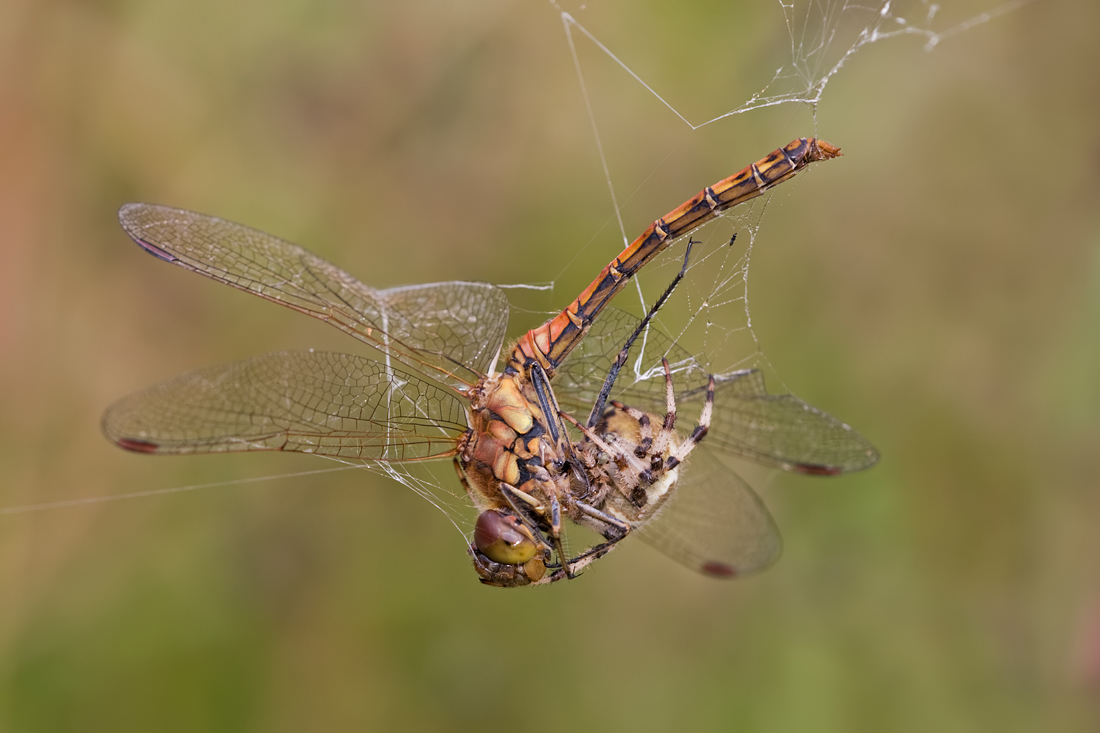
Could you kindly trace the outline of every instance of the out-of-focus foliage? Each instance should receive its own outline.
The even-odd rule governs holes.
[[[798,135],[818,133],[846,154],[775,196],[757,240],[752,273],[753,325],[771,362],[800,396],[854,424],[882,450],[882,464],[866,474],[828,481],[779,476],[763,492],[786,536],[786,556],[766,575],[733,584],[698,578],[634,541],[574,582],[518,593],[481,588],[446,517],[395,483],[355,471],[0,517],[0,731],[397,730],[1097,730],[1100,720],[1100,219],[1100,14],[1092,2],[1034,2],[946,40],[928,54],[915,37],[867,47],[830,84],[817,111],[792,105],[754,112],[692,134],[581,45],[610,160],[631,233],[702,187]],[[457,278],[506,283],[556,282],[539,307],[563,306],[619,248],[602,172],[558,16],[546,2],[94,2],[7,0],[0,34],[0,508],[328,467],[301,456],[271,455],[154,459],[115,450],[98,434],[98,416],[112,399],[185,370],[283,348],[355,348],[334,330],[157,262],[128,242],[114,221],[118,205],[133,200],[171,204],[239,220],[303,244],[377,287]],[[705,119],[744,102],[791,53],[779,3],[614,3],[577,16],[692,118]],[[992,3],[945,3],[962,19]],[[539,319],[518,314],[513,333]]]

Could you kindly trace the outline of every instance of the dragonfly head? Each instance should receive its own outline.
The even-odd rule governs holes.
[[[528,528],[513,515],[495,509],[491,509],[481,513],[476,521],[474,531],[474,545],[485,557],[494,562],[509,565],[524,565],[538,553],[539,546]]]

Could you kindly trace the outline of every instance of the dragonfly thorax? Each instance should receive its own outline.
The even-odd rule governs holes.
[[[501,484],[534,496],[558,489],[554,476],[564,461],[551,439],[545,417],[537,403],[531,384],[520,375],[501,374],[482,380],[471,396],[469,435],[458,456],[459,466],[467,482],[471,500],[481,511],[511,507],[501,490]]]

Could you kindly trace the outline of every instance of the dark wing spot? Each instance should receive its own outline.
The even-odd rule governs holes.
[[[817,464],[793,464],[794,470],[800,473],[811,475],[833,476],[838,475],[842,472],[839,467]]]
[[[135,240],[145,251],[162,260],[169,262],[174,262],[178,259],[164,250],[150,243],[143,240]]]
[[[728,564],[716,561],[710,561],[703,564],[701,571],[703,574],[718,578],[733,578],[737,576],[737,570]]]
[[[135,439],[125,438],[120,438],[114,442],[120,447],[127,450],[143,453],[155,453],[159,446],[153,442]]]

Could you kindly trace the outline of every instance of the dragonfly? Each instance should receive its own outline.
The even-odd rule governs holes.
[[[126,204],[119,211],[120,224],[134,241],[155,257],[327,322],[374,350],[371,356],[309,350],[279,352],[191,372],[123,398],[107,409],[101,422],[105,437],[121,448],[144,454],[191,454],[242,451],[292,451],[375,465],[451,459],[467,498],[478,514],[466,549],[482,584],[504,587],[542,585],[573,577],[635,533],[680,563],[711,577],[737,577],[761,570],[777,559],[781,545],[775,522],[750,486],[712,453],[728,453],[771,467],[814,475],[833,475],[867,468],[878,460],[876,450],[851,427],[789,394],[769,394],[760,371],[746,369],[723,375],[707,374],[701,362],[650,323],[686,271],[693,242],[689,238],[680,272],[643,319],[606,306],[639,270],[694,229],[790,178],[811,163],[840,156],[840,149],[816,138],[799,138],[693,197],[655,222],[608,264],[566,308],[504,349],[510,304],[501,289],[481,282],[445,282],[377,290],[293,243],[220,218],[159,205]],[[657,378],[616,386],[617,377],[642,332],[648,348],[662,359],[651,365]],[[565,548],[566,521],[593,530],[600,540],[574,554]],[[698,410],[697,426],[686,435],[676,429],[678,408]]]

